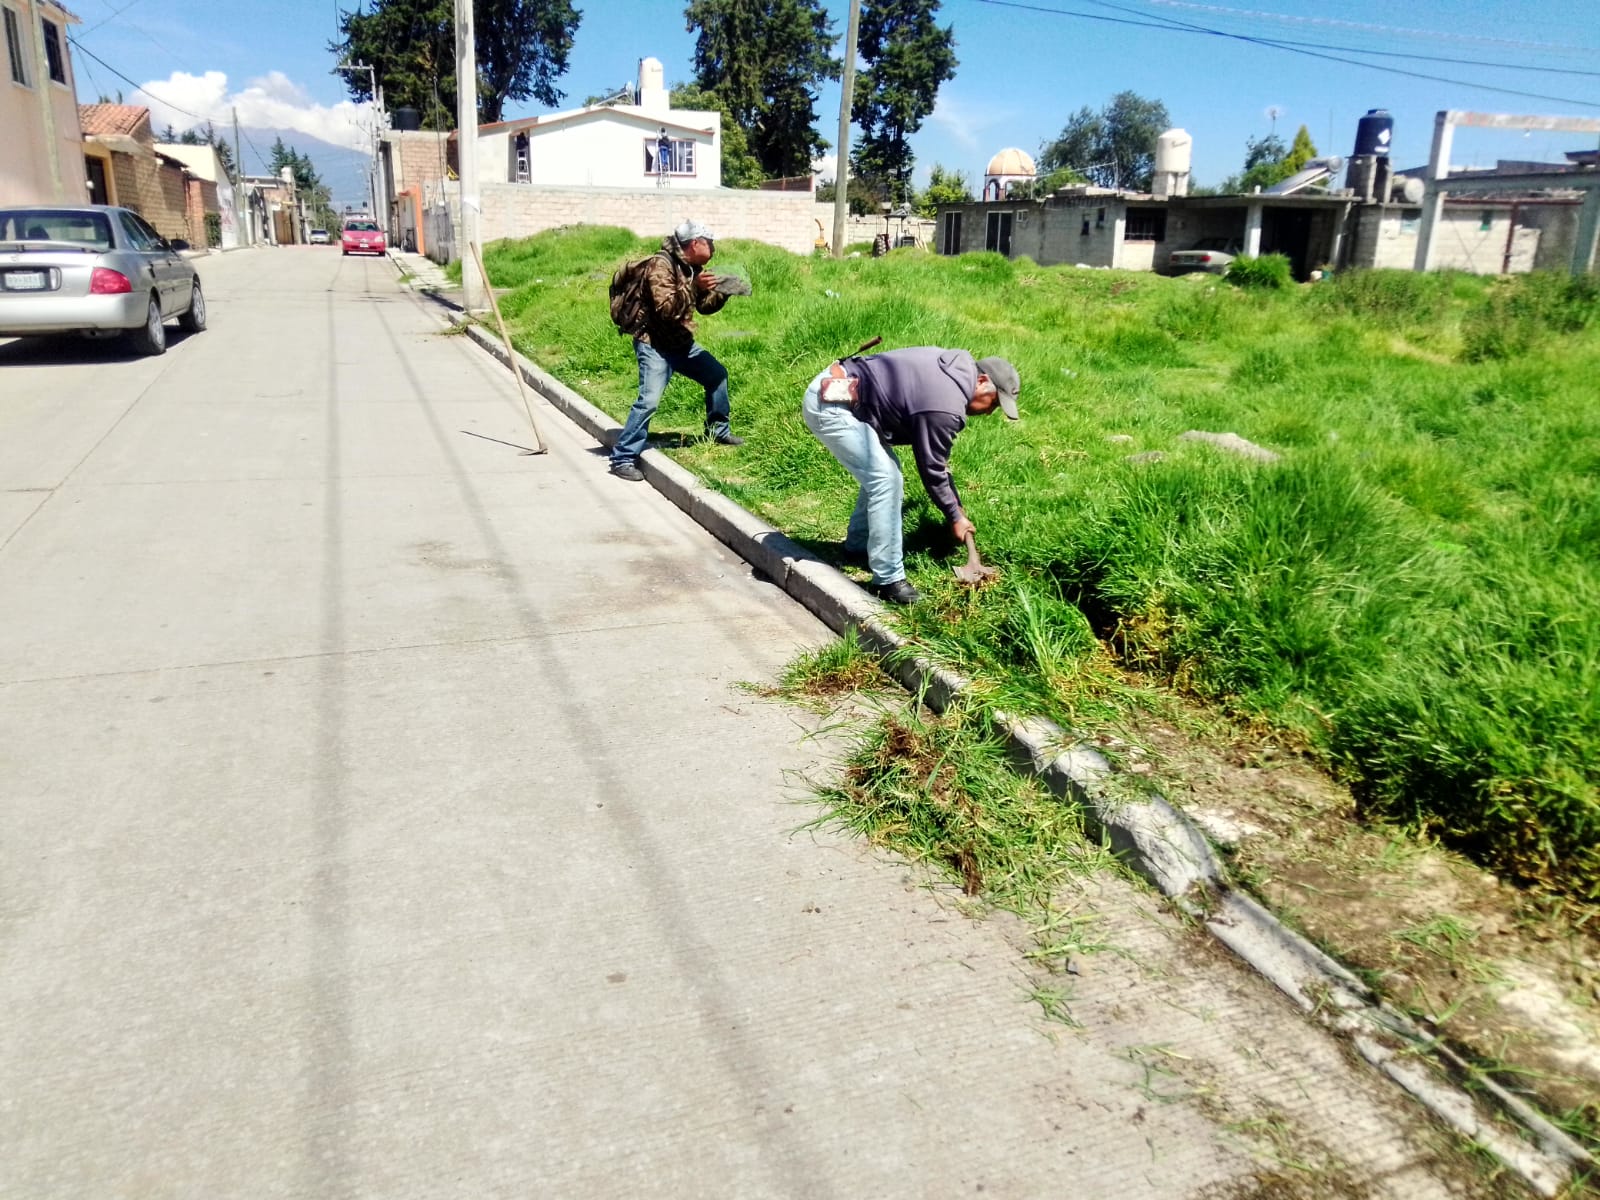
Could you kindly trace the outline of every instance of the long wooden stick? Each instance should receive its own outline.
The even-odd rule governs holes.
[[[519,365],[493,288],[489,283],[481,254],[476,242],[469,242],[469,247],[476,262],[495,316],[507,355],[507,363],[513,373],[538,449],[527,453],[542,455],[548,453],[548,448],[543,440],[534,418]]]

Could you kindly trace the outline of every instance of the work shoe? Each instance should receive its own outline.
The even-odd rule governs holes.
[[[892,604],[908,606],[915,604],[921,599],[920,593],[905,578],[890,583],[878,586],[874,589],[879,597]]]
[[[713,433],[709,435],[715,444],[727,446],[740,446],[745,444],[745,439],[734,434],[730,431],[725,431],[718,433]]]
[[[633,482],[641,482],[645,480],[645,475],[634,462],[621,462],[613,464],[610,468],[610,473],[618,478]]]

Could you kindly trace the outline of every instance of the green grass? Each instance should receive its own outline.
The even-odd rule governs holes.
[[[938,516],[908,469],[907,565],[930,601],[905,616],[907,630],[997,694],[1068,722],[1094,706],[1129,703],[1115,667],[1130,664],[1237,717],[1282,728],[1351,782],[1366,809],[1426,830],[1514,879],[1589,900],[1600,899],[1600,436],[1600,287],[1592,280],[1357,272],[1290,289],[1235,288],[1213,279],[1047,268],[986,253],[947,258],[900,250],[880,259],[802,259],[753,242],[721,241],[717,264],[743,269],[756,293],[701,321],[701,339],[731,370],[736,428],[752,441],[737,454],[695,444],[673,453],[710,483],[798,538],[821,545],[841,538],[854,487],[797,418],[801,391],[816,370],[875,334],[890,348],[933,343],[1010,356],[1022,374],[1022,424],[976,419],[958,441],[951,465],[986,557],[1004,569],[1002,583],[972,595],[949,579],[955,557]],[[612,269],[656,244],[615,229],[579,227],[488,248],[488,265],[519,347],[619,419],[632,401],[637,374],[628,342],[611,327],[604,297]],[[1273,467],[1244,462],[1174,438],[1187,429],[1233,431],[1284,455]],[[703,403],[692,386],[671,386],[653,428],[699,430]],[[1160,462],[1129,463],[1128,455],[1158,448]]]

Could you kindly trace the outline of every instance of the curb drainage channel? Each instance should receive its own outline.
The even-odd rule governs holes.
[[[1055,795],[1081,808],[1090,835],[1103,838],[1124,862],[1324,1027],[1347,1038],[1364,1060],[1415,1098],[1440,1121],[1497,1157],[1541,1197],[1557,1197],[1576,1175],[1597,1165],[1586,1149],[1527,1103],[1488,1077],[1375,995],[1358,978],[1251,898],[1234,890],[1203,832],[1163,798],[1114,799],[1107,785],[1114,769],[1104,756],[1049,719],[995,714],[1020,764],[1040,778]],[[907,690],[941,713],[970,686],[966,678],[921,656],[883,620],[884,607],[844,575],[653,448],[644,452],[639,465],[652,486],[840,635],[850,628]],[[621,425],[519,353],[511,364],[501,343],[446,302],[437,301],[448,324],[467,324],[467,336],[496,359],[514,370],[549,403],[602,444],[611,444]]]

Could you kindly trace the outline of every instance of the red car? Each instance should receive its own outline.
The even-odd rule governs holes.
[[[342,254],[347,255],[358,252],[371,253],[382,255],[386,253],[386,240],[384,234],[375,221],[368,219],[351,219],[344,223],[341,238]]]

